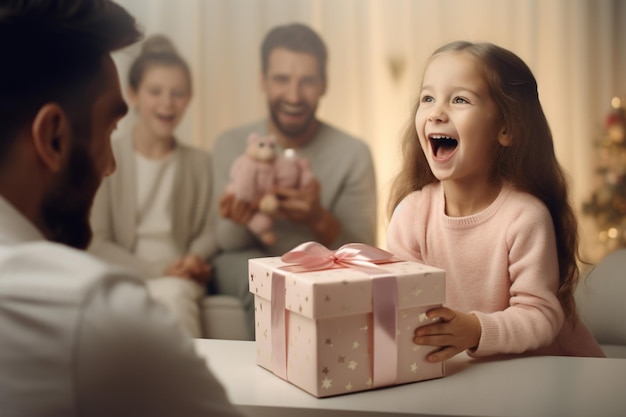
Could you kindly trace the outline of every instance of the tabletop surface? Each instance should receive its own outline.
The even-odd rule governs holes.
[[[446,362],[446,374],[444,378],[319,399],[256,365],[256,351],[254,342],[202,339],[196,339],[196,351],[206,359],[209,367],[225,386],[230,400],[252,415],[265,416],[295,415],[302,417],[322,415],[326,417],[379,416],[534,416],[626,416],[626,359],[575,358],[571,357],[532,357],[496,360],[473,360],[463,353]]]

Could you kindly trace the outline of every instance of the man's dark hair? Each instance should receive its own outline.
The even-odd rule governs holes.
[[[7,154],[17,133],[32,121],[38,110],[47,103],[54,102],[62,106],[73,122],[80,121],[91,125],[89,114],[97,91],[104,56],[140,40],[141,34],[135,20],[124,8],[109,0],[0,0],[0,84],[0,165]]]
[[[262,44],[261,50],[262,70],[264,74],[267,71],[270,53],[277,48],[284,48],[294,52],[314,54],[318,61],[320,74],[323,80],[326,80],[327,49],[323,41],[318,34],[309,27],[303,24],[297,23],[287,24],[289,25],[278,26],[272,29],[266,36]]]

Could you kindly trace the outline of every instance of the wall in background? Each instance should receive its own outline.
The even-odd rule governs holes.
[[[296,21],[307,23],[320,33],[329,48],[329,88],[318,111],[321,118],[362,138],[369,143],[374,155],[381,198],[381,238],[386,224],[385,202],[389,184],[398,164],[400,135],[405,124],[411,117],[409,110],[417,94],[424,62],[436,47],[451,40],[491,41],[514,51],[531,67],[538,81],[540,97],[554,134],[557,156],[570,176],[573,201],[578,209],[593,184],[593,138],[601,133],[603,117],[609,109],[611,96],[626,96],[626,1],[620,0],[176,0],[117,0],[136,16],[147,34],[163,33],[171,38],[192,67],[194,82],[194,96],[191,107],[178,132],[180,140],[210,150],[217,135],[225,129],[261,118],[266,114],[265,103],[259,87],[259,47],[264,34],[274,25]],[[115,60],[124,75],[130,62],[139,51],[135,46],[117,54]],[[592,250],[595,235],[591,226],[582,221],[586,250]],[[119,134],[127,136],[134,119],[132,114],[120,124]]]

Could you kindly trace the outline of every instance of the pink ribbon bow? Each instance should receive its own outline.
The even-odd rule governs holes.
[[[309,271],[329,269],[337,265],[348,267],[357,265],[366,267],[374,264],[387,263],[396,260],[393,254],[382,249],[359,243],[352,243],[344,245],[335,251],[327,249],[326,247],[316,242],[307,242],[300,245],[283,255],[281,259],[284,263],[295,264],[296,267],[290,267],[290,270]]]
[[[358,243],[347,244],[334,251],[316,242],[305,242],[280,257],[283,262],[291,264],[278,269],[285,271],[294,272],[312,271],[328,269],[338,266],[352,268],[368,274],[372,278],[373,330],[373,385],[376,387],[393,384],[397,379],[397,349],[396,336],[398,297],[396,277],[388,271],[376,265],[377,264],[397,261],[393,254],[384,250],[364,244]],[[272,275],[272,353],[275,373],[287,380],[286,364],[285,291],[284,275],[282,271],[275,271]]]

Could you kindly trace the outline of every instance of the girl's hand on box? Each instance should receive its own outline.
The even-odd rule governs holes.
[[[477,347],[481,336],[481,326],[477,317],[473,314],[462,313],[445,307],[441,307],[430,310],[426,313],[427,317],[431,319],[439,319],[438,322],[419,327],[415,330],[413,340],[414,344],[423,345],[436,346],[440,348],[427,356],[428,362],[440,362],[451,358],[457,354],[466,350]]]

